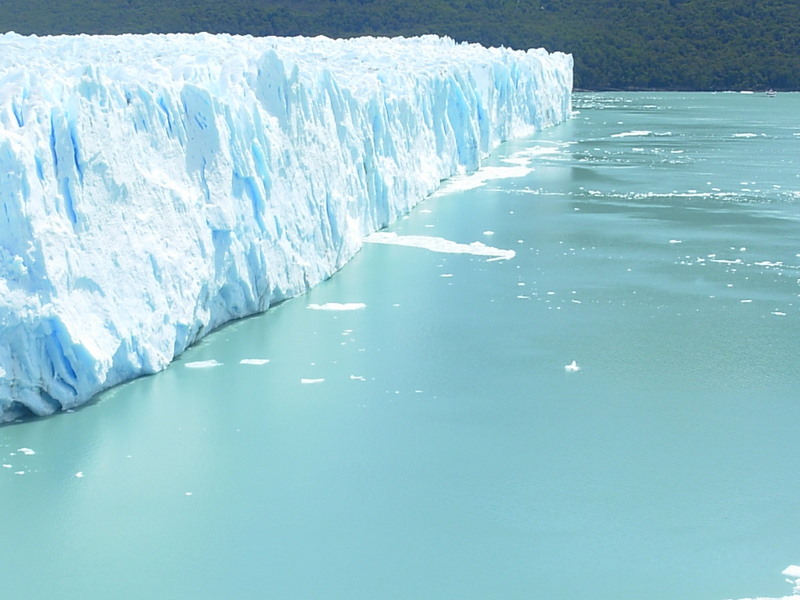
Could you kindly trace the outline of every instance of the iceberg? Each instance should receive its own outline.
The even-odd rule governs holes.
[[[260,38],[205,34],[27,37],[8,32],[0,40],[0,422],[74,408],[109,386],[163,369],[192,343],[227,321],[258,313],[327,279],[359,250],[366,236],[388,225],[437,189],[445,178],[474,171],[501,141],[531,133],[567,119],[571,110],[572,56],[538,49],[523,51],[457,43],[447,38]]]

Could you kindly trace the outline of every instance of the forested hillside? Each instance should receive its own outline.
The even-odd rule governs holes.
[[[429,33],[448,35],[457,40],[519,48],[538,47],[569,52],[575,56],[575,88],[594,89],[693,89],[697,90],[778,89],[800,89],[800,0],[56,0],[0,0],[0,30],[26,34],[156,32],[221,32],[258,35],[325,35],[338,38],[365,35],[415,35]]]

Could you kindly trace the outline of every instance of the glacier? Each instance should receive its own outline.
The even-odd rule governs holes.
[[[529,134],[567,119],[571,110],[572,56],[538,49],[486,48],[434,36],[415,38],[261,38],[204,34],[27,37],[7,32],[0,39],[0,422],[77,407],[108,386],[161,370],[192,343],[224,323],[262,311],[327,279],[359,250],[366,236],[383,228],[429,195],[447,178],[478,169],[482,161],[501,141]]]

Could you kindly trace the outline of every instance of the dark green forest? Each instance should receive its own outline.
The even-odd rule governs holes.
[[[92,34],[200,32],[264,35],[324,35],[332,37],[416,35],[434,33],[480,44],[518,48],[540,47],[574,54],[576,89],[762,90],[800,90],[800,0],[57,0],[0,0],[0,30],[36,35],[88,33]]]

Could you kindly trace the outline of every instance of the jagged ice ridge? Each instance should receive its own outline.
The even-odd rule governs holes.
[[[434,191],[444,178],[473,170],[503,140],[528,134],[566,119],[571,111],[572,58],[539,50],[488,49],[433,36],[408,39],[257,38],[202,34],[186,35],[24,37],[11,33],[0,38],[0,422],[29,413],[44,415],[83,404],[99,391],[126,380],[163,369],[194,341],[227,321],[263,311],[276,302],[300,294],[338,270],[360,249],[364,236],[382,228]]]

